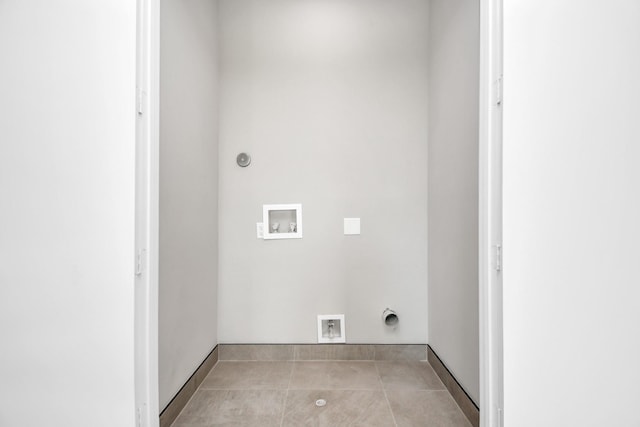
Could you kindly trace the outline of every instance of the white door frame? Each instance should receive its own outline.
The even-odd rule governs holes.
[[[479,293],[480,359],[480,427],[502,427],[504,408],[503,374],[502,297],[502,110],[502,48],[503,40],[502,25],[502,0],[481,0],[480,15],[480,96],[479,119]]]
[[[157,427],[159,423],[158,354],[158,287],[159,185],[159,0],[137,0],[136,93],[136,178],[135,261],[135,318],[134,323],[135,345],[134,367],[135,373],[135,427]]]
[[[136,426],[157,427],[159,422],[158,360],[158,275],[159,161],[159,68],[160,0],[137,0],[138,6],[137,93],[139,114],[137,126],[136,220],[136,253],[139,257],[141,275],[136,276],[135,328],[136,352],[135,358]],[[502,243],[502,194],[501,189],[502,105],[496,102],[501,96],[502,66],[502,0],[480,0],[480,59],[479,154],[479,257],[480,401],[480,426],[485,427],[501,427],[503,410],[502,355],[502,280],[500,271],[496,271],[496,247]]]

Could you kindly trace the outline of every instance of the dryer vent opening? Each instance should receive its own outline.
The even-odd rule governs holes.
[[[397,313],[393,310],[386,308],[383,312],[382,317],[385,324],[386,325],[390,327],[394,327],[398,325],[399,319]]]

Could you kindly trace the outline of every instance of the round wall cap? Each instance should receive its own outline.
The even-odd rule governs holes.
[[[245,153],[242,153],[238,154],[236,159],[238,166],[243,167],[248,167],[251,162],[251,158],[249,154]]]

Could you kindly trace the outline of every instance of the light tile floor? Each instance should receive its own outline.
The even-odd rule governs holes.
[[[429,364],[424,362],[390,361],[386,362],[362,361],[302,361],[298,362],[260,361],[219,361],[176,420],[172,427],[247,426],[266,427],[270,426],[295,427],[309,426],[326,427],[357,426],[366,427],[403,427],[407,426],[452,427],[470,427],[469,423]],[[316,407],[315,401],[323,398],[328,403],[323,407]]]

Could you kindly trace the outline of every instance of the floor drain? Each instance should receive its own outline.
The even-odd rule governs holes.
[[[326,401],[325,399],[317,399],[315,403],[317,407],[321,407],[325,406],[327,402]]]

